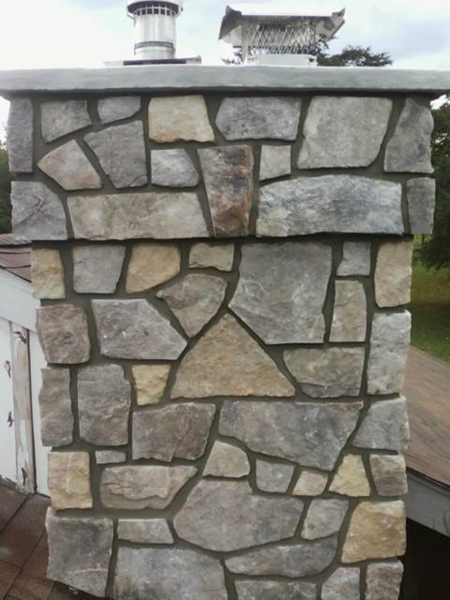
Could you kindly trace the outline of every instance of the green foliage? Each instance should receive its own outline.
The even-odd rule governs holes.
[[[334,54],[329,54],[328,48],[328,44],[323,44],[317,56],[319,66],[338,67],[382,67],[390,65],[394,62],[389,53],[385,52],[377,53],[373,52],[372,47],[346,46],[340,53]]]
[[[422,260],[429,267],[441,268],[450,266],[450,96],[445,103],[433,111],[435,126],[432,143],[433,151],[433,162],[435,169],[437,189],[436,202],[435,224],[433,236],[425,242],[422,251]]]
[[[11,232],[11,204],[10,200],[11,184],[11,179],[9,169],[7,152],[4,143],[0,142],[0,233],[7,233]]]

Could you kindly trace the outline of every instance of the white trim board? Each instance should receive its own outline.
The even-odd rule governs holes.
[[[31,331],[36,331],[36,310],[39,305],[39,301],[32,296],[31,284],[24,280],[3,270],[0,270],[0,317],[13,323],[15,323]]]

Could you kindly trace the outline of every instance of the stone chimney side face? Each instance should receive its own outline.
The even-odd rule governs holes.
[[[157,92],[153,88],[69,95],[49,91],[14,101],[9,124],[9,153],[16,176],[12,196],[15,233],[33,241],[34,287],[40,302],[37,331],[48,363],[41,393],[43,443],[53,443],[49,472],[54,510],[47,515],[51,578],[88,593],[117,600],[159,598],[209,600],[290,598],[363,600],[362,588],[374,599],[385,594],[388,573],[390,600],[398,597],[403,569],[395,559],[405,551],[405,464],[400,454],[409,442],[405,400],[401,395],[410,331],[409,298],[412,234],[431,232],[435,189],[431,177],[429,96],[375,91],[265,90],[255,87],[244,92],[202,90]],[[389,491],[384,488],[382,458],[389,458]]]

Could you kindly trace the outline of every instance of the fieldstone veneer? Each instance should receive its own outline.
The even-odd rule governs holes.
[[[47,521],[50,550],[49,577],[96,596],[124,600],[397,600],[403,571],[397,559],[405,550],[405,512],[401,497],[406,491],[405,463],[401,453],[408,444],[406,401],[401,395],[409,342],[412,235],[431,233],[435,188],[430,164],[431,98],[440,86],[419,83],[425,75],[376,70],[176,67],[172,66],[47,73],[41,76],[0,74],[0,87],[13,102],[8,132],[11,167],[16,175],[12,189],[15,236],[33,241],[33,285],[42,303],[37,316],[38,332],[48,362],[40,396],[43,443],[53,447],[48,465],[52,505]]]

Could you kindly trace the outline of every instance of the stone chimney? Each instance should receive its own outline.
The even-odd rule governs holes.
[[[430,99],[450,88],[450,74],[373,69],[186,67],[171,66],[69,71],[0,73],[0,91],[12,101],[8,141],[11,166],[16,175],[12,198],[15,235],[33,241],[33,284],[42,304],[37,316],[39,335],[47,360],[40,399],[43,443],[51,447],[49,476],[52,504],[47,520],[50,552],[49,577],[100,598],[131,599],[260,600],[264,598],[369,600],[398,598],[405,547],[405,463],[401,453],[408,444],[407,404],[402,392],[410,329],[409,301],[413,234],[431,233],[435,187],[430,156]]]

